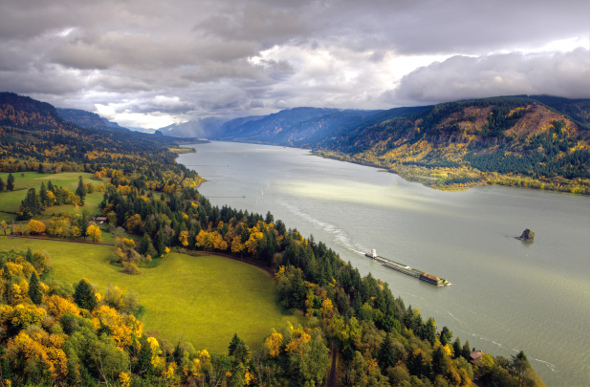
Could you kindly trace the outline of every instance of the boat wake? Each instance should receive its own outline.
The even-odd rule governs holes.
[[[282,201],[281,205],[293,214],[307,222],[317,226],[332,236],[332,239],[339,245],[352,252],[364,254],[355,248],[350,238],[344,230],[332,224],[320,220],[305,212],[293,205]]]

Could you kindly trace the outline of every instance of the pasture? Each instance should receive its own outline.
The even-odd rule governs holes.
[[[102,291],[109,285],[115,285],[124,290],[133,290],[139,294],[140,303],[147,309],[141,320],[145,323],[145,331],[157,331],[173,344],[181,337],[192,343],[197,350],[206,349],[212,353],[226,353],[231,339],[235,332],[252,348],[257,348],[273,328],[281,328],[288,320],[296,324],[299,320],[298,315],[287,315],[278,305],[276,291],[270,277],[264,270],[248,264],[217,256],[203,256],[195,257],[171,252],[157,268],[140,268],[142,274],[133,276],[120,273],[119,268],[109,264],[108,259],[113,247],[53,241],[46,241],[0,237],[0,250],[25,250],[29,247],[34,251],[46,250],[51,258],[51,276],[56,280],[72,284],[85,277]]]
[[[82,176],[84,183],[92,183],[96,188],[102,181],[91,179],[92,174],[79,172],[65,172],[57,174],[40,174],[36,172],[14,172],[13,175],[15,179],[15,190],[0,192],[0,220],[4,220],[9,224],[15,217],[14,213],[18,210],[21,202],[26,196],[28,189],[35,188],[38,194],[43,181],[46,187],[50,180],[53,185],[65,188],[74,193],[78,185],[78,177]],[[71,205],[54,206],[47,208],[43,214],[37,218],[43,219],[49,217],[55,213],[62,212],[77,213],[85,209],[92,215],[98,210],[98,206],[103,198],[103,194],[98,192],[86,195],[85,204],[82,208]],[[0,177],[6,182],[9,174],[7,173],[0,173]]]

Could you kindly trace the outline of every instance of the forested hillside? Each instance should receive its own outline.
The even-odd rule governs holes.
[[[84,129],[63,121],[50,105],[14,95],[2,95],[0,164],[4,171],[21,170],[56,173],[65,169],[92,172],[97,179],[107,179],[99,212],[106,220],[105,230],[119,229],[123,235],[115,239],[111,263],[132,276],[145,265],[156,265],[173,249],[180,253],[217,252],[254,263],[273,271],[280,304],[287,310],[300,310],[306,317],[303,325],[278,327],[253,351],[235,334],[226,353],[210,353],[204,348],[196,348],[182,339],[173,344],[143,329],[137,295],[110,288],[101,293],[82,277],[74,286],[51,280],[51,259],[42,251],[0,251],[0,384],[18,386],[31,385],[208,386],[389,386],[470,385],[536,386],[543,385],[522,351],[510,358],[475,353],[446,327],[439,329],[433,318],[423,318],[418,311],[394,296],[387,284],[371,276],[361,277],[357,269],[342,261],[329,247],[311,237],[306,238],[268,213],[264,216],[230,208],[213,206],[194,187],[200,182],[197,174],[174,162],[172,153],[148,136],[129,136],[121,140],[103,132]],[[45,219],[38,213],[25,227],[1,221],[3,233],[18,238],[32,235],[76,242],[85,236],[96,242],[100,241],[100,226],[89,223],[84,210],[77,214],[57,213]],[[53,185],[36,194],[33,188],[26,193],[26,202],[52,207],[51,197],[59,188]],[[74,202],[83,209],[87,186],[80,180]],[[66,228],[77,232],[54,232]]]
[[[584,102],[553,98],[539,98],[543,101],[552,102],[550,107],[533,98],[517,97],[500,97],[478,100],[441,104],[419,113],[402,116],[372,125],[360,126],[348,133],[333,139],[326,139],[318,144],[318,149],[340,153],[350,160],[384,167],[412,180],[418,180],[437,187],[479,184],[487,182],[558,190],[577,193],[590,193],[589,175],[590,145],[590,132],[587,125],[588,109],[582,109]],[[565,114],[564,110],[569,111],[576,119]],[[579,121],[586,116],[586,123]]]
[[[99,171],[103,168],[117,168],[129,173],[143,169],[153,174],[162,174],[162,168],[153,167],[154,163],[162,164],[176,170],[178,166],[173,159],[177,156],[166,147],[175,145],[175,139],[167,137],[142,134],[124,130],[109,131],[84,128],[64,120],[53,106],[11,93],[0,93],[0,171],[7,172],[37,171],[42,172],[82,171],[91,172]]]
[[[590,194],[589,168],[590,164],[590,101],[545,96],[500,97],[440,104],[433,106],[410,108],[398,108],[383,112],[338,111],[312,118],[302,115],[299,122],[277,120],[283,112],[250,122],[219,134],[218,138],[239,141],[259,142],[312,148],[320,155],[381,167],[415,181],[440,189],[460,189],[479,184],[502,184],[585,194]],[[289,114],[298,112],[294,108]]]
[[[294,109],[286,110],[267,116],[248,119],[239,118],[225,123],[218,132],[214,134],[214,138],[229,140],[296,146],[307,146],[332,135],[338,131],[352,128],[357,126],[370,116],[374,115],[377,111],[346,110],[310,108],[296,108]]]
[[[99,129],[115,131],[129,131],[128,129],[121,127],[116,123],[111,122],[94,113],[76,109],[68,109],[58,108],[57,111],[60,116],[65,120],[75,124],[81,127],[92,129]]]

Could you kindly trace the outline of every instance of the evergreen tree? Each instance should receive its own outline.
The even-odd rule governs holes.
[[[440,334],[440,341],[443,346],[444,346],[449,343],[452,338],[453,334],[453,332],[449,330],[446,326],[444,326]]]
[[[14,191],[15,185],[15,179],[11,172],[7,179],[6,190],[10,191]]]
[[[32,302],[38,306],[41,302],[43,298],[43,294],[41,290],[40,282],[36,272],[34,271],[33,270],[29,284],[29,288],[28,293],[30,297]]]
[[[469,343],[469,341],[466,341],[464,345],[462,350],[462,354],[461,354],[466,360],[470,360],[471,350]]]
[[[81,204],[84,205],[85,198],[86,194],[86,188],[84,184],[81,175],[79,178],[79,183],[77,188],[75,194],[80,197]]]
[[[84,239],[85,241],[87,234],[86,236],[86,232],[87,230],[89,225],[89,221],[85,213],[83,213],[81,218],[78,221],[78,225],[80,232]]]
[[[34,265],[34,259],[33,254],[30,248],[30,246],[27,251],[26,256],[25,255],[27,262],[28,262],[32,265]]]
[[[79,307],[91,311],[94,309],[97,304],[97,300],[91,285],[86,279],[82,279],[78,284],[75,289],[74,300]]]
[[[0,192],[4,191],[6,189],[6,185],[3,179],[0,176]]]
[[[161,256],[165,254],[165,246],[166,248],[164,232],[162,227],[161,224],[158,231],[156,234],[154,242],[155,248],[158,254],[158,256]]]
[[[47,187],[48,191],[51,191],[55,193],[55,189],[52,183],[50,182],[52,181],[48,181],[48,183]]]
[[[148,249],[150,244],[150,240],[148,234],[146,233],[145,232],[140,242],[137,250],[140,254],[145,255]]]
[[[453,344],[453,350],[455,359],[456,358],[460,356],[462,356],[462,348],[461,343],[459,338],[457,338]]]
[[[48,201],[47,190],[45,184],[42,182],[40,189],[40,194],[39,192],[40,197],[40,201],[43,206],[47,206],[49,205]]]
[[[17,220],[26,220],[30,219],[34,216],[40,214],[44,209],[39,197],[36,193],[35,187],[28,190],[27,195],[23,201],[22,201],[18,211],[17,212]]]
[[[238,336],[236,332],[230,342],[228,349],[228,355],[231,356],[234,354],[235,350],[238,345],[242,341]]]
[[[388,367],[394,367],[396,363],[395,353],[392,346],[392,341],[389,333],[387,333],[380,347],[378,352],[377,359],[379,366],[384,374]]]

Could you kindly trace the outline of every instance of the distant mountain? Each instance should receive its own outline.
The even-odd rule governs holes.
[[[137,127],[130,127],[128,126],[127,128],[133,131],[148,134],[156,134],[154,133],[158,130],[157,129],[149,128],[149,129]]]
[[[73,109],[57,108],[56,110],[63,119],[85,128],[91,129],[114,130],[112,129],[129,131],[129,129],[121,127],[116,122],[111,122],[105,118],[101,117],[97,114],[79,109]]]
[[[225,123],[215,137],[219,139],[254,142],[269,143],[293,146],[312,146],[320,140],[331,136],[335,133],[355,127],[381,111],[346,110],[314,108],[303,108],[285,110],[267,116],[239,118]]]
[[[149,135],[133,132],[123,128],[112,128],[105,130],[103,121],[98,116],[79,112],[73,113],[85,119],[86,125],[90,126],[94,123],[103,125],[99,128],[86,128],[65,120],[52,105],[12,93],[0,92],[0,156],[10,155],[10,157],[0,157],[0,171],[15,171],[38,170],[39,163],[43,163],[43,170],[53,172],[71,170],[83,170],[91,158],[97,166],[103,157],[105,165],[114,159],[121,159],[121,166],[130,169],[138,166],[139,160],[157,160],[161,162],[173,164],[175,156],[164,145],[175,145],[175,141],[170,137]],[[109,150],[110,155],[105,155],[105,149]]]
[[[222,118],[213,117],[193,120],[178,124],[173,124],[163,128],[158,129],[157,131],[165,135],[174,137],[193,138],[197,137],[202,138],[207,138],[213,136],[227,120]]]

